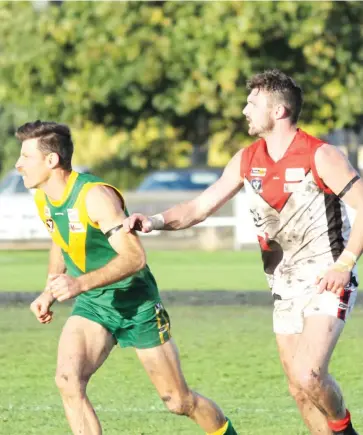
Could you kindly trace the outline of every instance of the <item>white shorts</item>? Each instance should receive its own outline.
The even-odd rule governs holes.
[[[303,331],[305,317],[316,315],[326,315],[335,317],[345,321],[353,308],[357,295],[357,289],[351,285],[349,289],[344,290],[344,294],[340,296],[325,290],[322,294],[316,294],[316,288],[309,294],[289,299],[274,300],[273,325],[273,329],[276,334],[297,334]]]

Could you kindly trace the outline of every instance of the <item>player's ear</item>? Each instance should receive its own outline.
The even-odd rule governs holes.
[[[57,153],[51,152],[53,153],[49,153],[46,157],[46,159],[48,167],[52,169],[56,167],[59,163],[60,159],[59,160],[59,156]]]
[[[282,104],[277,104],[275,108],[275,117],[276,119],[280,119],[287,118],[289,115],[287,108]]]

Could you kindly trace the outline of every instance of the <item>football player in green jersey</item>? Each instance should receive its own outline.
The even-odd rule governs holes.
[[[115,344],[134,347],[138,357],[165,404],[172,413],[189,416],[207,433],[217,435],[236,434],[230,422],[214,402],[189,389],[181,370],[177,348],[171,336],[169,315],[163,306],[155,280],[147,265],[144,249],[135,233],[120,231],[123,221],[128,214],[122,195],[116,188],[89,174],[81,174],[71,170],[73,146],[70,130],[66,125],[50,122],[37,121],[20,126],[15,135],[22,143],[20,156],[15,167],[22,173],[25,187],[37,189],[35,199],[39,214],[52,239],[47,280],[45,290],[31,305],[31,309],[40,323],[46,324],[52,320],[51,306],[57,300],[61,302],[75,297],[73,310],[63,329],[60,339],[57,365],[56,382],[60,391],[68,421],[74,434],[83,435],[97,435],[102,433],[101,425],[86,393],[87,385],[91,377],[107,358]],[[133,428],[124,428],[123,433],[130,433]]]

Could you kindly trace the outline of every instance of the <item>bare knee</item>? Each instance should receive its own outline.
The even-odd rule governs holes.
[[[86,387],[90,377],[84,376],[80,376],[68,370],[64,369],[62,370],[58,370],[55,377],[55,381],[56,385],[60,392],[62,396],[70,397],[81,396],[85,394]]]
[[[298,375],[295,379],[296,379],[294,388],[298,388],[302,392],[310,398],[313,399],[319,397],[323,388],[325,376],[324,372],[323,374],[320,369],[303,369]]]
[[[168,391],[165,395],[161,396],[162,401],[163,401],[170,412],[174,414],[186,416],[191,417],[194,413],[196,405],[196,397],[195,393],[189,390],[186,394],[181,395],[177,392]]]

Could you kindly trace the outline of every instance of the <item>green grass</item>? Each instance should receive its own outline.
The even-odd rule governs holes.
[[[184,371],[190,386],[215,400],[232,420],[240,435],[308,435],[288,394],[286,384],[278,359],[274,337],[271,330],[271,309],[241,307],[170,307],[174,336],[179,346]],[[38,324],[27,308],[17,307],[0,308],[0,365],[0,435],[64,435],[69,433],[58,393],[53,381],[55,366],[57,342],[61,327],[70,309],[59,305],[55,307],[55,318],[52,324],[44,326]],[[185,418],[174,416],[166,411],[138,362],[132,349],[115,349],[108,360],[91,381],[89,395],[98,412],[106,435],[151,435],[155,434],[182,435],[203,434],[196,425]],[[363,310],[357,308],[347,325],[346,329],[333,357],[332,372],[340,382],[357,428],[363,428],[363,410],[362,405],[363,377],[362,350]]]
[[[234,252],[230,251],[216,252],[190,251],[149,251],[148,256],[148,263],[156,278],[161,290],[253,290],[267,289],[267,284],[263,272],[259,251]],[[47,263],[48,253],[44,251],[0,251],[0,270],[1,282],[0,291],[42,291],[47,271]]]
[[[243,291],[268,289],[263,270],[259,251],[241,251],[237,252],[229,251],[206,252],[202,251],[149,251],[148,256],[148,262],[157,280],[160,290],[239,290]],[[1,280],[0,291],[42,291],[47,271],[48,252],[44,251],[0,251],[0,272]],[[358,266],[360,276],[363,276],[363,262],[359,261]]]

